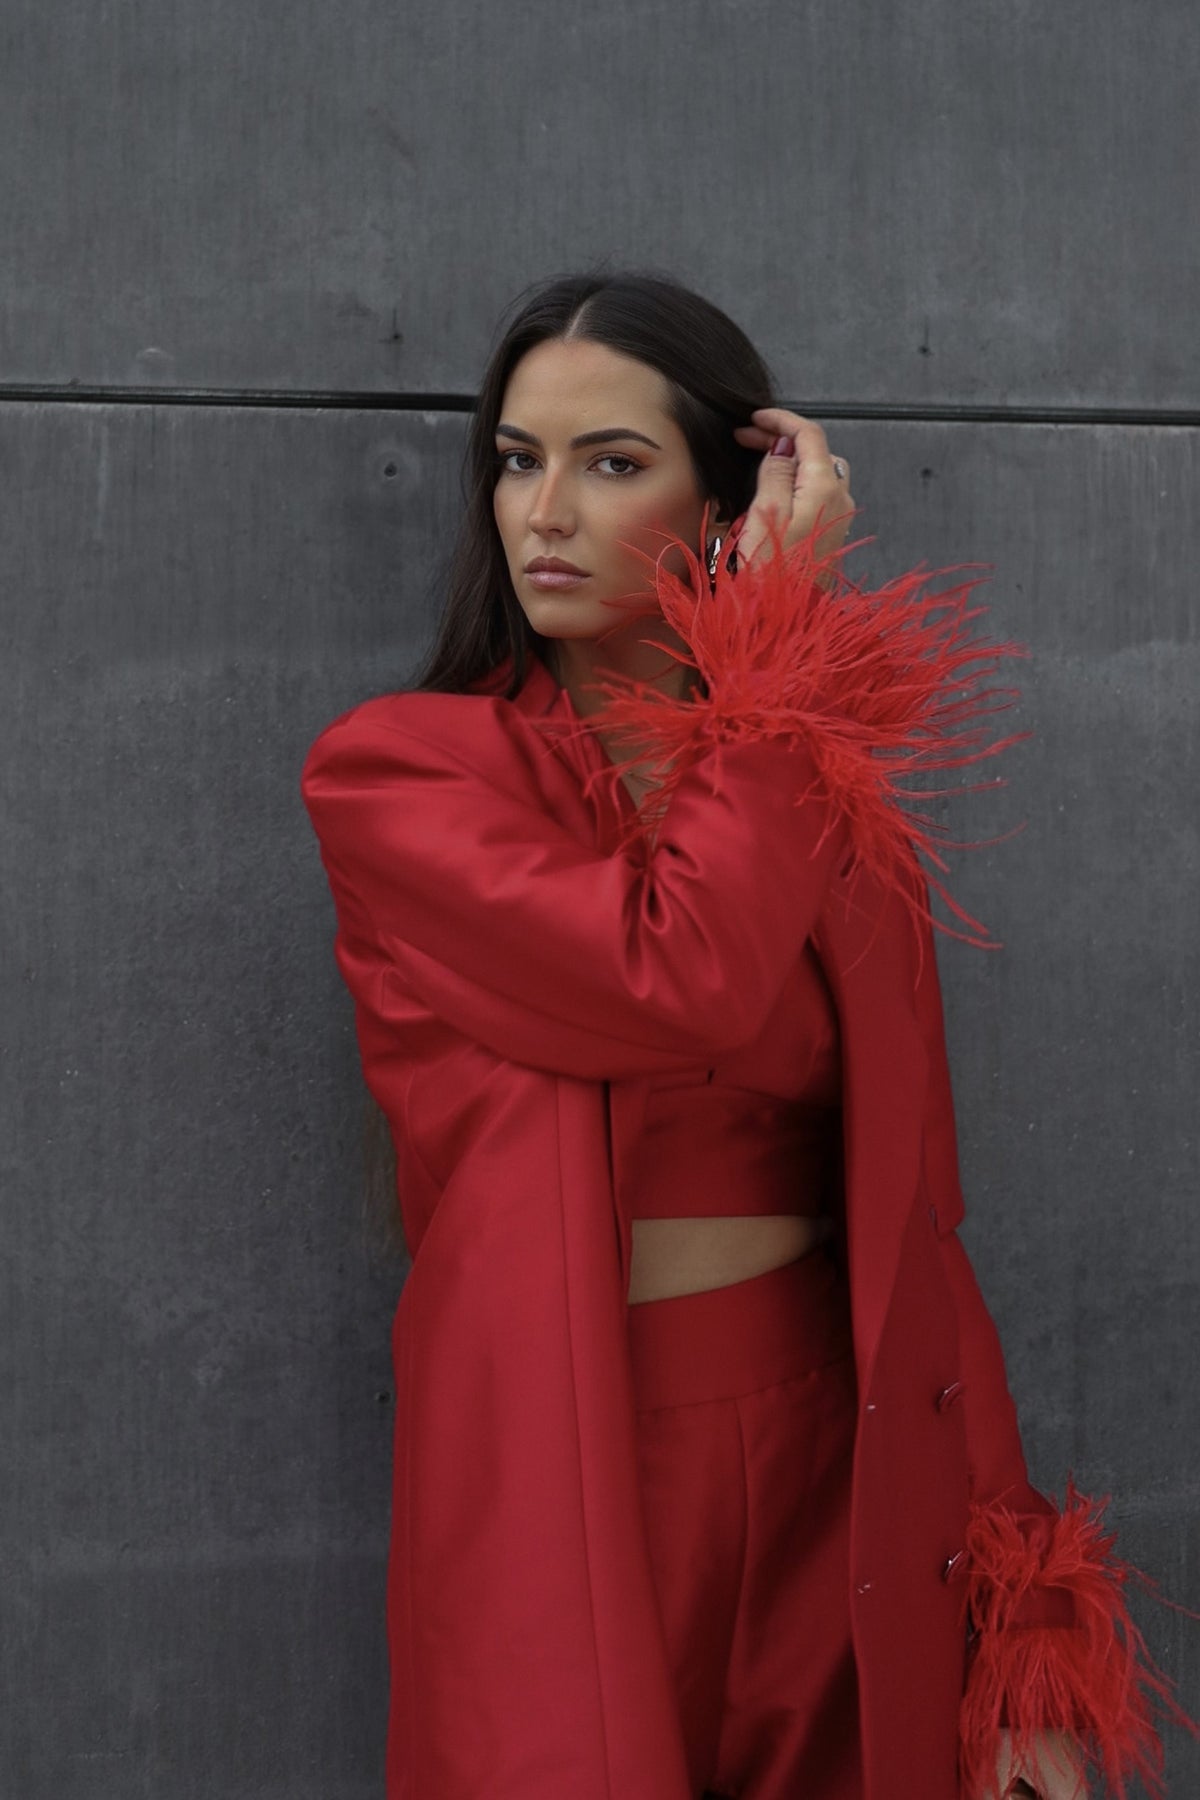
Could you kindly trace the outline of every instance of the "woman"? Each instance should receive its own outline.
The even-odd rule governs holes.
[[[1071,1492],[1062,1512],[1029,1485],[996,1335],[956,1233],[963,1208],[923,851],[941,866],[934,827],[902,805],[897,772],[973,760],[995,693],[977,684],[1013,646],[979,644],[963,630],[966,587],[930,600],[917,573],[866,596],[840,572],[853,507],[848,469],[813,422],[774,404],[764,364],[733,322],[698,296],[655,276],[562,278],[533,293],[502,337],[485,376],[467,450],[467,510],[446,613],[428,667],[413,689],[364,703],[326,729],[309,754],[302,783],[337,905],[339,966],[355,999],[364,1073],[393,1130],[404,1231],[414,1259],[396,1311],[397,1435],[388,1617],[392,1678],[387,1777],[390,1800],[688,1800],[706,1791],[754,1800],[974,1800],[985,1792],[1078,1796],[1088,1756],[1113,1781],[1156,1776],[1160,1751],[1148,1703],[1174,1708],[1124,1609],[1119,1565],[1090,1505]]]

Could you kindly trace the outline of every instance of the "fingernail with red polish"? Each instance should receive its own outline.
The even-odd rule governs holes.
[[[793,453],[793,441],[791,437],[782,434],[773,445],[771,455],[789,458]]]

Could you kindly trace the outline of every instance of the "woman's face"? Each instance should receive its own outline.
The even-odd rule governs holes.
[[[494,514],[515,593],[535,632],[550,638],[596,638],[627,618],[632,635],[646,636],[646,620],[605,602],[653,593],[653,573],[626,545],[631,543],[654,558],[663,548],[662,532],[672,532],[698,551],[704,507],[685,436],[667,413],[668,386],[661,373],[636,359],[588,340],[545,341],[526,353],[514,369],[505,389],[495,443],[498,459]],[[559,559],[582,571],[582,579],[560,588],[541,586],[527,566],[539,558]],[[677,550],[662,560],[675,574],[685,574],[682,555]],[[579,442],[591,434],[603,434],[603,441]]]

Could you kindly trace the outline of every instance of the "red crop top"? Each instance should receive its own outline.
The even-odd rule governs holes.
[[[833,1209],[841,1190],[840,1042],[836,1011],[812,944],[805,948],[761,1035],[691,1082],[649,1086],[641,1130],[624,1154],[618,1174],[622,1198],[631,1218],[789,1214],[812,1216]]]
[[[693,1077],[668,1077],[648,1084],[641,1130],[626,1148],[616,1175],[622,1201],[631,1218],[790,1214],[810,1217],[830,1210],[840,1201],[842,1176],[841,1048],[836,1007],[815,949],[807,943],[758,1038]],[[633,799],[620,779],[599,784],[597,801],[599,838],[611,849],[633,808]],[[584,767],[612,769],[611,761],[594,737],[576,739]],[[578,717],[565,688],[554,703],[571,717]]]

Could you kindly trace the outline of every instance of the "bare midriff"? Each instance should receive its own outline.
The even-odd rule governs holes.
[[[632,1253],[628,1297],[629,1304],[717,1288],[764,1273],[802,1257],[828,1238],[833,1228],[829,1218],[786,1215],[644,1218],[632,1220]]]

